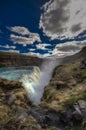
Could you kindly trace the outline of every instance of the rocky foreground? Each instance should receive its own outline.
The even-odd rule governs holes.
[[[71,62],[67,62],[55,68],[52,78],[49,83],[45,88],[43,96],[41,101],[39,105],[31,103],[29,99],[27,99],[26,93],[21,84],[22,83],[12,81],[8,81],[4,79],[0,79],[0,130],[86,130],[86,47],[84,53],[83,51],[76,55],[75,57],[79,57],[74,60],[74,56],[68,60],[68,58],[65,59]]]

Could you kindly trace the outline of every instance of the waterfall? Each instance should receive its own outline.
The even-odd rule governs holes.
[[[23,75],[21,79],[20,78],[20,82],[22,82],[22,84],[26,91],[27,95],[30,99],[31,101],[35,103],[39,103],[40,101],[39,94],[37,90],[39,89],[39,83],[40,71],[39,67],[34,67],[34,70],[32,74],[30,75],[27,74]]]
[[[30,75],[27,74],[22,76],[21,80],[19,80],[23,83],[22,84],[26,91],[27,95],[33,103],[39,103],[43,94],[44,90],[44,88],[49,82],[51,78],[53,71],[57,64],[56,59],[48,59],[44,60],[44,61],[41,67],[42,68],[36,67],[34,67],[34,70],[32,74]]]
[[[5,78],[9,80],[13,80],[22,82],[22,85],[26,91],[28,98],[34,103],[40,103],[40,101],[42,97],[44,91],[44,87],[48,84],[52,76],[53,71],[56,66],[59,65],[60,61],[60,59],[51,58],[48,58],[44,59],[44,60],[41,66],[40,67],[40,68],[35,66],[33,67],[28,66],[24,67],[16,67],[18,68],[13,67],[3,68],[0,69],[0,77]]]

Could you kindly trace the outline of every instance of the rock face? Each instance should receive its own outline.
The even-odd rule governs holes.
[[[61,65],[58,67],[56,67],[55,72],[54,70],[53,76],[49,84],[45,88],[44,94],[42,98],[42,101],[44,101],[48,102],[53,103],[53,101],[58,100],[58,107],[60,102],[63,102],[67,99],[72,97],[70,96],[76,96],[80,94],[81,95],[80,93],[82,92],[84,94],[86,90],[86,74],[85,61],[86,59],[84,59],[80,61],[75,61],[74,63],[64,64],[66,65]],[[83,68],[80,66],[84,66]]]
[[[17,53],[5,52],[0,52],[0,67],[4,67],[15,66],[35,66],[33,65],[38,66],[41,64],[42,61],[43,60],[37,57],[22,55]]]
[[[19,88],[23,85],[19,82],[15,81],[11,81],[4,79],[0,78],[0,88],[7,90],[11,90],[17,88]]]
[[[20,83],[11,81],[8,81],[4,79],[0,79],[0,130],[86,130],[86,63],[85,65],[86,61],[85,54],[86,56],[86,51],[78,53],[78,58],[75,59],[77,60],[70,61],[55,68],[52,78],[49,83],[45,88],[43,96],[41,101],[40,104],[34,104],[27,98],[25,90],[22,87]]]
[[[80,52],[74,55],[70,56],[64,58],[62,62],[64,63],[62,64],[67,63],[72,63],[78,61],[82,61],[80,60],[86,59],[86,47],[84,47]]]
[[[81,53],[80,51],[80,60],[79,58],[76,60],[71,61],[71,58],[70,60],[67,64],[61,65],[55,68],[52,78],[50,82],[45,88],[44,93],[43,95],[41,104],[45,103],[46,101],[47,106],[55,111],[59,111],[60,115],[59,120],[61,124],[64,124],[64,129],[61,130],[66,130],[73,129],[73,130],[77,129],[84,130],[86,127],[86,123],[85,125],[86,119],[86,63],[85,65],[86,61],[85,54],[86,56],[86,52],[85,50],[81,58],[82,51]],[[75,127],[76,125],[77,127],[77,128]],[[84,58],[83,56],[84,54]],[[59,115],[58,113],[57,115]],[[73,57],[74,59],[74,56]]]

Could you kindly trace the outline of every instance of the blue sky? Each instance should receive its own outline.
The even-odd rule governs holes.
[[[71,55],[77,52],[86,45],[86,1],[82,0],[54,0],[4,0],[0,0],[0,50],[3,51],[8,51],[26,54],[28,55],[47,56],[51,55],[62,56]]]

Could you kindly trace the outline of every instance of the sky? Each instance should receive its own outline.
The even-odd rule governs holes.
[[[64,56],[72,55],[78,52],[85,46],[86,46],[86,0],[0,0],[0,51],[13,52],[22,53],[26,55],[34,55],[42,57],[51,56],[63,57]]]

